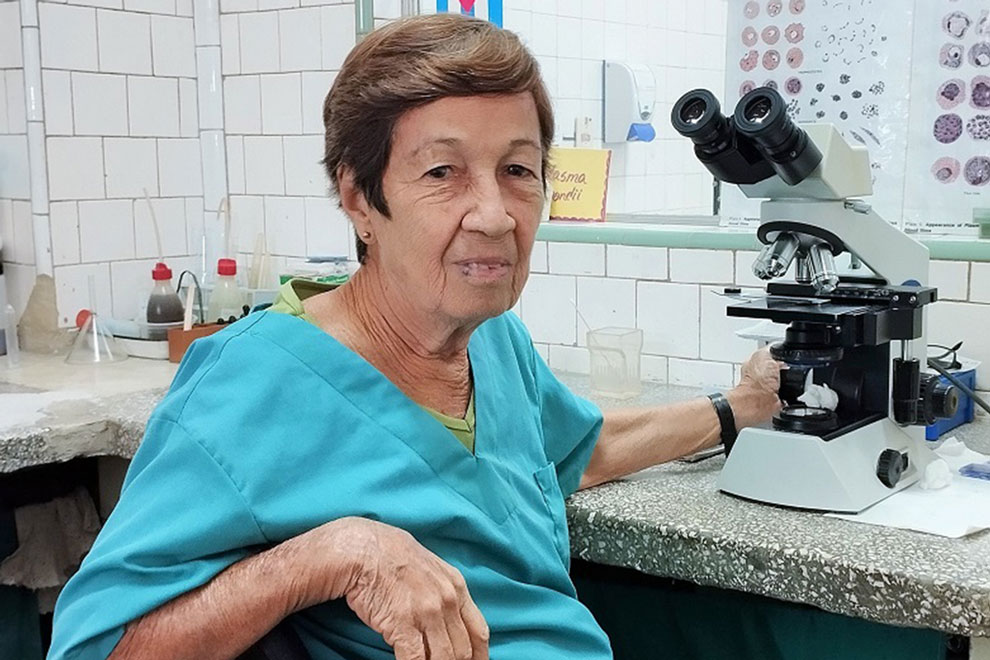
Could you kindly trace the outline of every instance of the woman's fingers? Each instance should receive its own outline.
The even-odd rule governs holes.
[[[447,630],[447,623],[443,616],[433,616],[423,623],[423,635],[427,652],[427,657],[431,660],[460,660],[460,656],[455,655],[451,640]]]
[[[489,656],[488,649],[490,632],[485,619],[473,601],[469,597],[463,602],[460,613],[471,641],[472,651],[471,660],[488,660]]]
[[[473,643],[462,615],[462,603],[456,596],[449,602],[445,601],[444,612],[444,621],[454,656],[457,660],[471,660],[473,656]]]
[[[420,631],[413,628],[408,628],[397,634],[391,639],[386,640],[393,649],[395,653],[396,660],[428,660],[427,650],[424,642],[424,638]]]

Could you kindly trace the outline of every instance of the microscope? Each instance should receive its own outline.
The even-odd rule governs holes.
[[[763,199],[757,236],[763,247],[753,265],[754,275],[768,282],[765,296],[748,297],[727,307],[728,316],[769,320],[786,326],[783,341],[770,345],[771,356],[785,364],[779,393],[783,406],[768,428],[743,428],[731,447],[726,447],[727,459],[718,481],[719,490],[745,499],[805,509],[857,513],[916,482],[934,457],[924,442],[924,425],[954,414],[959,400],[954,388],[921,371],[926,355],[924,306],[937,301],[937,290],[928,286],[929,250],[887,222],[858,197],[873,194],[869,156],[865,147],[850,145],[831,124],[796,125],[787,114],[785,102],[773,88],[753,89],[740,100],[729,118],[723,115],[715,95],[701,88],[687,93],[672,107],[672,124],[679,133],[693,141],[695,155],[718,180],[738,185],[747,197]],[[833,391],[832,405],[810,405],[798,401],[810,383]],[[793,280],[781,279],[793,270]]]

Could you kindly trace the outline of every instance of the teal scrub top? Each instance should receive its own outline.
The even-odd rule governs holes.
[[[569,547],[563,498],[575,491],[599,434],[603,416],[594,405],[573,395],[545,366],[521,321],[509,312],[484,323],[472,334],[468,349],[476,391],[477,431],[475,453],[468,451],[447,429],[360,356],[305,320],[261,311],[191,346],[168,393],[150,418],[143,441],[127,473],[120,500],[81,567],[65,587],[56,605],[50,659],[104,659],[118,642],[127,623],[212,579],[219,572],[250,554],[343,516],[363,516],[401,528],[462,573],[491,630],[490,655],[493,660],[604,660],[612,657],[607,637],[577,597],[568,573]],[[314,660],[393,659],[392,649],[339,599],[296,613],[290,619]]]

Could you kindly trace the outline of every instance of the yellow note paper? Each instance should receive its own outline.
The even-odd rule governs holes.
[[[549,175],[551,184],[552,196],[549,220],[584,221],[604,221],[606,217],[606,202],[608,175],[611,150],[568,148],[553,148],[550,154]]]

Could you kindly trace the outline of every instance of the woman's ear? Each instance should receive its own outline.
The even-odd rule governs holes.
[[[370,235],[371,229],[371,207],[362,191],[356,184],[353,170],[345,165],[340,165],[336,173],[341,207],[351,220],[358,235],[361,236]]]

